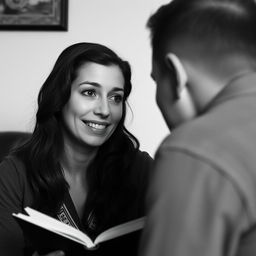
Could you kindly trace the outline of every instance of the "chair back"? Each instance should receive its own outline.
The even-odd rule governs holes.
[[[27,132],[13,131],[1,131],[0,134],[0,162],[2,161],[4,157],[8,155],[11,149],[21,143],[28,139],[31,135],[32,134]]]

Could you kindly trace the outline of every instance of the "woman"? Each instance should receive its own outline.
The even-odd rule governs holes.
[[[38,98],[38,108],[35,127],[31,137],[26,143],[18,148],[0,164],[0,250],[2,256],[32,255],[36,251],[23,241],[23,233],[11,215],[14,212],[21,212],[26,206],[30,206],[82,230],[93,238],[107,228],[144,215],[144,196],[152,160],[148,154],[139,150],[139,144],[136,138],[125,128],[124,123],[126,112],[126,102],[131,90],[131,73],[129,64],[121,59],[110,49],[102,45],[90,43],[79,43],[66,48],[61,54],[54,65],[53,69],[40,90]],[[94,255],[107,255],[103,245]],[[89,251],[84,250],[84,255],[89,255]]]

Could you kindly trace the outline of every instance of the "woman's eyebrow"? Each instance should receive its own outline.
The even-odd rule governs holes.
[[[80,86],[84,84],[93,85],[91,86],[100,87],[102,86],[98,83],[96,82],[87,81],[85,81],[78,84]]]
[[[80,86],[86,84],[96,87],[100,88],[101,86],[102,88],[102,85],[96,82],[86,81],[82,82],[77,85]],[[120,91],[124,91],[124,89],[120,87],[113,87],[111,91],[116,91],[114,92]]]
[[[116,92],[117,91],[122,91],[123,93],[124,89],[119,87],[115,87],[111,90],[114,91]]]

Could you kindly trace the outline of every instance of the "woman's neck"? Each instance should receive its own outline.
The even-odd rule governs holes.
[[[60,162],[62,167],[65,179],[69,185],[69,193],[71,197],[79,217],[82,218],[83,214],[88,191],[88,186],[86,178],[86,175],[88,167],[93,160],[97,152],[97,149],[91,150],[82,150],[78,148],[74,148],[72,145],[66,144],[64,147],[63,154]]]
[[[87,169],[89,165],[92,161],[97,153],[98,149],[98,148],[89,147],[85,147],[81,145],[74,145],[74,143],[70,143],[70,141],[64,140],[64,147],[62,155],[60,161],[62,167],[67,174],[68,172],[70,176],[78,176],[85,175]]]

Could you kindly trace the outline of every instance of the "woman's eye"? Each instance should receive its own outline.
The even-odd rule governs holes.
[[[111,97],[111,101],[112,100],[116,103],[121,103],[123,100],[123,96],[121,95],[114,95]]]
[[[86,96],[93,97],[97,96],[96,95],[96,94],[95,90],[85,90],[81,92],[83,93],[82,94]]]

